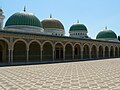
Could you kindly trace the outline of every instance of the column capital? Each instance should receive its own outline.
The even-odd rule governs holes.
[[[55,48],[53,48],[53,51],[55,51]]]
[[[12,51],[15,49],[10,49]]]

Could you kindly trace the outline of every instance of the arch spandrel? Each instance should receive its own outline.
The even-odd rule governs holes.
[[[70,44],[72,47],[73,49],[73,44],[71,42],[67,42],[66,41],[65,46],[68,44]]]
[[[13,41],[12,48],[14,51],[14,44],[15,46],[16,42],[21,41],[25,43],[26,47],[26,49],[29,49],[28,44],[29,43],[25,40],[23,39],[15,39],[17,40]]]
[[[79,45],[80,47],[83,46],[79,43],[76,43],[72,46],[76,47],[74,46]]]
[[[7,43],[8,47],[9,50],[11,47],[10,43],[7,39],[3,38],[0,38],[0,40],[5,41]]]
[[[28,43],[28,47],[29,47],[31,43],[35,42],[39,44],[41,48],[42,43],[41,45],[41,42],[38,40],[32,40]]]
[[[54,47],[58,44],[61,44],[64,48],[64,44],[63,43],[58,41],[59,42],[55,42]]]
[[[53,46],[51,47],[54,48],[54,44],[50,41],[44,41],[41,45],[42,49],[45,43],[49,43]]]

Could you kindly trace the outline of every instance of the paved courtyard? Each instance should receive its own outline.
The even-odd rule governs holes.
[[[99,60],[93,61],[75,62],[64,63],[48,64],[32,65],[20,66],[4,67],[0,67],[0,90],[120,90],[120,60],[118,57],[117,59],[113,59]]]

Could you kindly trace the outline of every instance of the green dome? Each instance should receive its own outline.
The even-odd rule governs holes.
[[[96,39],[112,39],[110,38],[114,39],[117,39],[117,35],[115,34],[116,33],[111,30],[102,30],[104,31],[100,31],[96,37]]]
[[[31,13],[25,12],[20,12],[16,13],[9,17],[5,25],[6,26],[19,25],[26,25],[31,26],[42,27],[42,26],[39,20],[36,16]]]
[[[70,31],[87,31],[87,29],[85,25],[83,24],[76,23],[78,24],[74,24],[70,27]]]
[[[55,28],[64,30],[64,27],[62,23],[58,20],[51,18],[47,18],[49,19],[46,19],[41,22],[44,29],[45,28]]]

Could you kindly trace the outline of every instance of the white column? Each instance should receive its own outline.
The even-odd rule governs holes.
[[[83,48],[81,48],[81,59],[83,59]]]
[[[27,49],[27,64],[29,61],[29,49]]]
[[[115,54],[115,50],[114,53],[114,57],[116,57]]]
[[[110,48],[108,51],[108,56],[110,59]]]
[[[43,49],[41,47],[41,62],[42,60],[42,55]]]
[[[89,59],[91,59],[91,48],[89,48]]]
[[[8,59],[10,64],[11,60],[10,58],[12,57],[10,55],[11,51],[12,50],[8,49]]]
[[[13,63],[13,49],[11,49],[11,63]]]
[[[74,61],[74,48],[73,46],[72,54],[72,58]]]
[[[54,60],[54,51],[55,49],[53,47],[53,62]]]
[[[65,46],[63,49],[63,60],[65,60]]]
[[[114,57],[116,57],[115,52],[116,52],[114,47]]]

